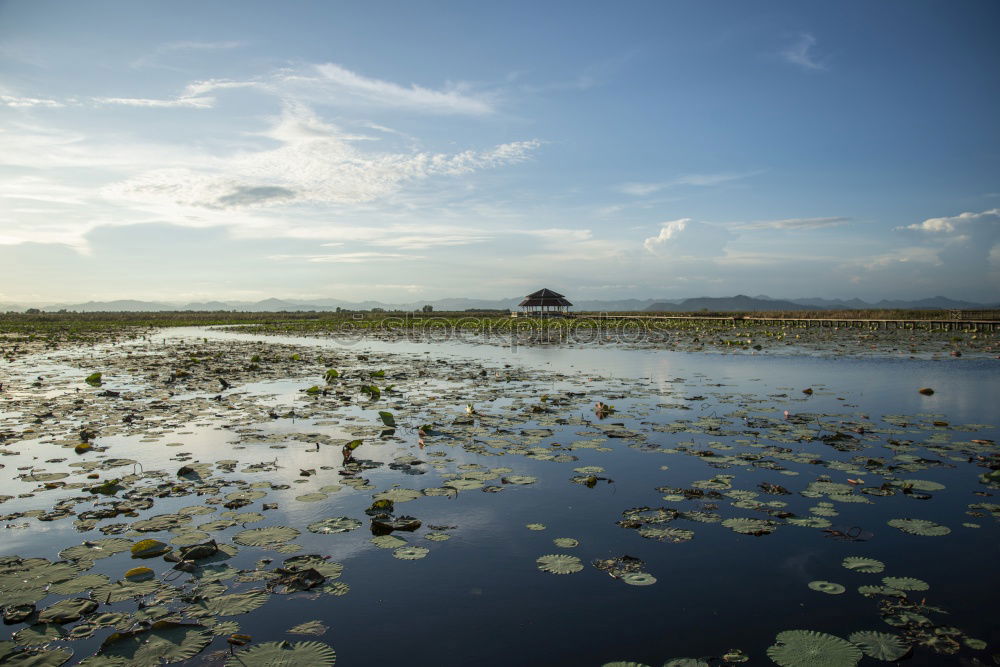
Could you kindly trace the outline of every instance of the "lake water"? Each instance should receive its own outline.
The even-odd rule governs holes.
[[[102,348],[93,353],[98,366],[131,350],[143,356],[222,353],[228,345],[301,346],[329,366],[345,369],[340,398],[304,395],[301,390],[323,380],[292,374],[236,384],[224,392],[175,387],[154,397],[136,361],[134,377],[109,371],[106,387],[132,393],[146,425],[118,427],[122,412],[103,407],[79,420],[108,426],[100,456],[138,459],[147,473],[196,462],[240,461],[215,473],[220,480],[270,483],[265,496],[237,511],[260,512],[264,502],[277,504],[262,521],[210,531],[222,543],[249,528],[280,524],[298,529],[299,554],[318,553],[344,565],[345,595],[311,592],[274,596],[252,613],[223,617],[259,642],[319,640],[336,649],[338,665],[600,665],[617,660],[659,665],[683,656],[718,663],[724,652],[740,648],[754,664],[771,664],[765,652],[784,630],[813,630],[843,638],[862,630],[906,635],[915,645],[911,665],[970,664],[1000,650],[995,594],[1000,588],[995,491],[978,481],[996,455],[1000,362],[993,360],[901,360],[705,354],[614,348],[505,347],[456,342],[427,343],[263,337],[202,329],[174,330],[133,345]],[[0,429],[17,433],[4,443],[3,493],[16,496],[38,485],[20,478],[21,468],[58,455],[69,460],[43,466],[50,471],[69,470],[73,450],[55,449],[55,424],[26,434],[27,415],[48,399],[58,415],[79,396],[94,402],[97,390],[82,384],[80,351],[0,366],[9,388],[0,404]],[[407,561],[373,544],[366,511],[376,493],[395,488],[447,490],[395,504],[395,516],[412,515],[423,523],[417,531],[392,534],[427,551],[426,557]],[[1,553],[56,559],[61,548],[106,535],[74,528],[72,517],[42,523],[29,517],[9,519]],[[274,567],[291,553],[245,545],[227,562],[239,571]],[[176,512],[212,495],[164,496],[131,519],[105,518],[94,527]],[[125,553],[98,561],[88,571],[116,579],[137,563],[173,577],[163,560],[133,561]],[[38,492],[0,504],[9,513],[51,508],[58,498],[82,495],[80,489]],[[365,433],[355,457],[376,466],[354,475],[369,488],[347,487],[340,444]],[[611,576],[591,563],[624,556],[641,559],[645,577]],[[397,386],[375,402],[358,398],[355,379],[374,368],[386,370],[373,384]],[[350,517],[364,523],[359,529],[331,535],[310,533],[305,526],[328,517]],[[940,537],[912,534],[886,523],[895,519],[922,519],[951,530]],[[50,644],[73,648],[72,664],[97,650],[110,627],[85,638]],[[582,569],[564,574],[542,571],[537,560],[553,553],[578,557]],[[858,586],[884,586],[883,577],[916,578],[909,590],[862,596]],[[854,555],[882,561],[885,571],[867,574],[845,568],[841,561]],[[920,619],[898,622],[885,604],[903,595]],[[291,636],[286,629],[314,619],[329,627],[323,636]],[[393,414],[400,428],[379,438],[379,409]],[[219,637],[196,658],[225,662]],[[262,587],[260,581],[228,579],[229,593]],[[177,614],[188,608],[182,599],[164,594],[162,606]],[[131,534],[130,539],[176,537],[176,530]],[[844,586],[834,595],[809,587],[816,580]],[[226,509],[214,504],[193,525],[219,518]],[[318,500],[298,500],[324,486],[341,485]],[[125,601],[101,607],[131,614],[135,603]],[[184,406],[160,418],[156,403]],[[257,473],[244,466],[272,461],[277,466]],[[592,410],[598,400],[615,407],[607,416]],[[160,480],[141,476],[129,483],[142,488]],[[46,375],[44,386],[30,387],[29,378]],[[311,433],[327,438],[317,445],[302,439]],[[556,538],[573,538],[575,546],[556,545]],[[39,609],[60,598],[55,594],[38,602]]]

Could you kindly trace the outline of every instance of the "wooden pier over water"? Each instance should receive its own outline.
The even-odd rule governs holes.
[[[603,320],[644,320],[703,321],[732,322],[734,327],[742,323],[759,325],[831,328],[841,328],[894,329],[913,330],[920,329],[944,331],[995,331],[1000,329],[1000,318],[992,319],[860,319],[830,318],[791,318],[767,316],[741,316],[655,315],[618,315],[611,313],[576,314],[576,317]]]

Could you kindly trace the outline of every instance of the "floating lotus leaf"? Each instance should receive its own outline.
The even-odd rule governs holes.
[[[17,645],[22,646],[35,646],[47,644],[66,637],[67,633],[59,624],[34,624],[20,630],[13,634],[12,638]]]
[[[968,647],[974,650],[983,650],[987,648],[988,644],[984,641],[976,638],[967,637],[963,639],[963,643]]]
[[[422,490],[423,495],[432,497],[451,496],[456,493],[455,489],[439,487],[430,487]]]
[[[397,537],[390,535],[383,535],[370,538],[371,543],[380,548],[394,549],[402,546],[406,544],[406,541]]]
[[[543,571],[555,574],[568,574],[578,572],[583,569],[583,565],[580,559],[574,556],[563,554],[550,554],[536,558],[537,568]]]
[[[812,528],[825,528],[830,526],[831,524],[829,520],[819,517],[791,517],[785,520],[790,525]]]
[[[694,658],[677,658],[666,661],[663,667],[710,667],[708,663],[702,660]]]
[[[59,601],[40,611],[38,617],[38,623],[54,623],[61,624],[70,623],[78,620],[82,617],[95,611],[99,605],[93,600],[86,598],[68,598]]]
[[[882,581],[887,587],[904,591],[924,591],[930,588],[929,584],[919,579],[908,577],[884,577]]]
[[[456,479],[448,481],[448,486],[460,491],[463,490],[472,490],[482,488],[484,485],[482,481],[462,478],[463,479]]]
[[[72,579],[54,584],[50,586],[49,591],[56,594],[71,595],[102,586],[109,583],[109,579],[105,575],[97,574],[85,574]]]
[[[307,554],[290,557],[286,559],[283,564],[285,569],[298,572],[309,569],[315,570],[328,579],[334,579],[338,577],[342,574],[344,568],[343,564],[327,559],[329,558],[314,554]]]
[[[269,598],[268,592],[261,590],[253,590],[243,593],[224,595],[208,598],[199,602],[197,606],[204,608],[214,615],[219,616],[230,616],[252,612],[264,604]]]
[[[183,532],[170,540],[170,543],[176,546],[185,547],[191,546],[204,541],[211,539],[211,536],[205,532],[197,530],[193,530],[189,531]]]
[[[746,518],[732,518],[722,521],[722,525],[738,533],[753,535],[762,535],[771,533],[777,528],[777,524],[771,521],[762,519]]]
[[[858,587],[858,592],[865,597],[873,597],[876,595],[882,595],[900,597],[905,596],[905,593],[896,589],[874,585],[864,585]]]
[[[323,591],[334,596],[342,596],[346,594],[350,591],[350,586],[343,582],[333,582],[323,587]]]
[[[842,585],[827,581],[817,580],[809,583],[808,587],[813,590],[829,594],[841,594],[845,592],[846,588]]]
[[[351,531],[361,526],[362,522],[349,517],[333,517],[310,523],[306,529],[313,533],[322,534],[342,533]]]
[[[148,581],[155,578],[155,573],[151,568],[145,567],[130,568],[125,574],[124,577],[128,582],[137,582]]]
[[[109,603],[120,602],[131,598],[145,596],[156,592],[160,587],[160,583],[156,581],[136,582],[137,583],[116,581],[101,587],[93,589],[91,594],[94,599],[106,604]]]
[[[290,634],[305,635],[319,636],[325,633],[328,627],[318,620],[313,620],[295,626],[286,631]]]
[[[374,494],[373,498],[377,500],[389,500],[393,502],[407,502],[419,498],[423,495],[420,491],[398,488],[400,489],[391,489]]]
[[[653,575],[643,572],[631,572],[622,575],[620,578],[624,583],[635,586],[642,586],[651,585],[657,582],[657,580]]]
[[[564,548],[573,548],[579,545],[579,541],[575,539],[571,538],[556,538],[552,541],[557,547]]]
[[[946,486],[937,482],[927,480],[909,479],[898,483],[904,487],[908,487],[914,490],[931,492],[944,490]]]
[[[888,624],[895,627],[918,626],[929,626],[933,624],[930,619],[924,615],[913,612],[905,611],[901,611],[884,617],[883,621]]]
[[[238,574],[237,570],[226,564],[211,564],[207,565],[201,565],[193,574],[199,581],[208,582],[219,581],[231,578]]]
[[[448,540],[452,537],[446,533],[438,532],[431,532],[424,535],[424,538],[431,541],[444,541]]]
[[[249,546],[267,547],[288,542],[299,536],[300,532],[294,528],[287,526],[271,526],[267,527],[255,528],[244,530],[238,533],[233,537],[233,541],[240,545]]]
[[[100,649],[100,655],[124,658],[137,667],[154,667],[165,663],[178,662],[190,659],[203,650],[212,640],[214,636],[211,630],[201,625],[179,623],[168,621],[157,621],[149,629],[123,633],[115,633],[106,638]]]
[[[131,552],[132,558],[141,558],[143,559],[156,557],[172,551],[172,547],[163,542],[153,539],[144,539],[134,544],[131,548]]]
[[[134,522],[131,526],[132,529],[141,532],[156,532],[175,529],[176,527],[191,521],[191,515],[175,514],[165,514]]]
[[[524,485],[532,484],[537,481],[537,477],[522,475],[511,475],[503,478],[502,481],[507,484]]]
[[[871,558],[855,556],[848,556],[843,559],[842,566],[853,571],[869,574],[879,573],[884,571],[884,564],[880,561]]]
[[[62,550],[59,554],[61,558],[68,560],[77,560],[92,561],[105,558],[130,549],[132,545],[132,541],[121,538],[106,538],[101,540],[90,541]]]
[[[237,491],[229,493],[224,497],[228,500],[239,500],[254,501],[263,498],[267,495],[267,491],[257,490],[244,490],[242,491]]]
[[[298,496],[296,496],[295,500],[302,502],[316,502],[324,500],[329,496],[324,493],[315,492],[313,493],[309,493]]]
[[[215,511],[213,508],[203,505],[194,505],[181,508],[178,512],[179,514],[190,515],[198,515],[211,514]]]
[[[545,530],[546,526],[540,523],[528,523],[525,527],[533,531],[538,531]]]
[[[31,667],[57,667],[67,662],[73,656],[73,650],[66,648],[57,648],[50,650],[28,650],[17,652],[12,652],[2,659],[2,664],[6,666]]]
[[[77,663],[77,667],[124,667],[130,663],[123,658],[112,656],[97,655],[88,657]]]
[[[928,520],[920,519],[902,518],[904,519],[893,519],[886,522],[891,526],[910,534],[925,536],[942,536],[950,533],[951,529]]]
[[[262,643],[238,652],[225,663],[225,667],[273,667],[279,665],[300,665],[312,667],[330,667],[335,663],[336,653],[332,648],[322,642],[312,641],[290,643],[286,641]]]
[[[893,634],[870,631],[854,632],[849,636],[849,640],[860,647],[864,654],[877,660],[890,661],[896,661],[903,657],[909,652],[910,648],[901,638]]]
[[[585,467],[574,468],[574,472],[586,475],[592,475],[601,473],[605,471],[604,467],[596,466],[583,466]]]
[[[415,560],[424,558],[429,552],[427,548],[416,546],[403,546],[393,550],[393,557],[404,560]]]
[[[690,530],[670,527],[664,528],[649,526],[644,526],[637,531],[643,537],[649,539],[655,539],[661,541],[669,541],[675,543],[679,543],[689,541],[694,538],[694,532]]]
[[[857,664],[863,656],[861,650],[850,642],[835,636],[810,630],[792,630],[779,633],[776,638],[776,643],[767,649],[767,655],[774,662],[782,667],[851,667]]]

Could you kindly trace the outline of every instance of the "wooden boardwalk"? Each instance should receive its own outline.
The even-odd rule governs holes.
[[[934,319],[853,319],[831,318],[787,318],[744,316],[679,316],[657,315],[616,315],[611,312],[592,315],[579,314],[575,317],[602,320],[626,320],[731,321],[734,327],[743,324],[753,324],[760,325],[831,328],[866,328],[874,330],[881,329],[920,329],[944,331],[995,331],[1000,329],[1000,320]]]

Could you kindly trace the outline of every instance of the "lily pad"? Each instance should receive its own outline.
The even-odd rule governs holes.
[[[536,558],[537,568],[543,571],[555,574],[568,574],[578,572],[583,569],[583,565],[581,561],[578,557],[565,554],[550,554]]]
[[[767,655],[774,662],[782,667],[852,667],[862,659],[862,652],[857,646],[839,637],[810,630],[788,630],[778,634],[774,644],[767,649]]]
[[[393,557],[404,560],[415,560],[424,558],[429,552],[427,548],[416,546],[403,546],[393,550]]]
[[[110,635],[101,646],[100,655],[125,658],[131,665],[153,667],[166,662],[178,662],[190,659],[203,650],[212,640],[214,636],[211,630],[201,625],[177,623],[168,621],[157,621],[148,629]]]
[[[322,635],[329,629],[320,620],[313,620],[295,626],[286,631],[290,634],[318,636]]]
[[[890,520],[886,523],[891,526],[910,534],[924,536],[943,536],[950,533],[952,529],[929,520],[919,519],[903,518]]]
[[[884,577],[882,580],[885,586],[902,591],[922,591],[929,590],[930,587],[928,583],[922,580],[910,577]]]
[[[809,582],[808,587],[813,590],[829,594],[840,594],[844,593],[846,589],[843,585],[831,582],[819,580]]]
[[[621,575],[620,580],[627,584],[635,586],[644,586],[651,585],[657,582],[657,578],[652,575],[644,572],[632,572]]]
[[[332,517],[314,522],[306,526],[309,532],[320,534],[328,534],[349,532],[361,526],[362,522],[349,517]]]
[[[207,598],[197,604],[216,616],[232,616],[252,612],[264,604],[269,598],[268,592],[261,590],[253,590],[242,593],[225,595]]]
[[[849,640],[860,647],[864,654],[874,659],[886,661],[896,661],[903,657],[910,651],[910,647],[898,636],[893,634],[870,631],[854,632],[849,636]]]
[[[880,561],[871,558],[855,556],[848,556],[843,559],[842,566],[853,571],[869,574],[879,573],[884,571],[884,564]]]
[[[294,539],[300,535],[300,532],[294,528],[287,526],[270,526],[268,527],[254,528],[244,530],[238,533],[233,537],[233,541],[238,544],[246,546],[269,547],[286,543]]]
[[[315,641],[295,642],[280,641],[260,644],[238,652],[225,663],[225,667],[273,667],[277,665],[307,665],[311,667],[329,667],[335,664],[336,658],[336,652],[325,643]]]

